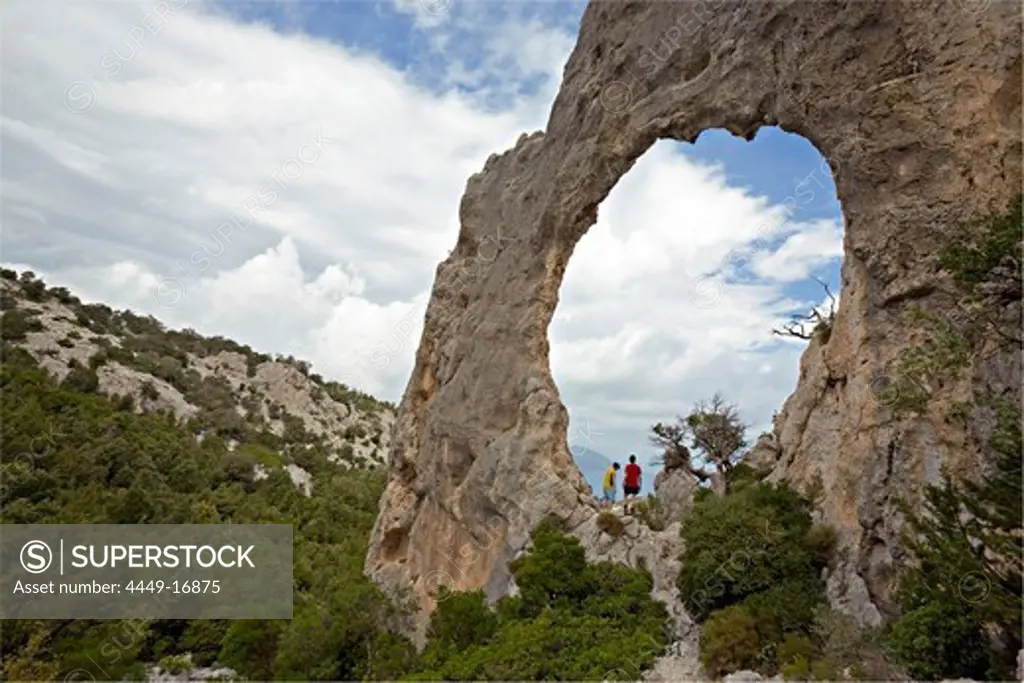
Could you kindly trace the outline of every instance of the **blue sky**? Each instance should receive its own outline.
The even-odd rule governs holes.
[[[290,2],[222,2],[183,0],[159,33],[128,49],[155,0],[68,4],[60,18],[26,0],[6,13],[3,64],[3,261],[29,268],[89,299],[152,314],[171,325],[229,336],[263,351],[311,359],[316,371],[393,401],[399,399],[408,378],[435,267],[456,242],[459,200],[467,178],[521,135],[544,127],[584,7],[584,3],[409,0]],[[705,131],[694,144],[658,142],[615,187],[569,264],[551,329],[551,369],[571,417],[569,441],[618,458],[633,450],[645,457],[648,426],[681,412],[718,389],[739,406],[754,439],[795,385],[802,342],[774,338],[769,331],[789,314],[824,303],[819,276],[838,293],[841,218],[832,180],[809,141],[768,127],[748,142],[720,130]],[[316,143],[317,155],[250,226],[224,232],[225,222],[304,145]],[[776,221],[799,188],[803,189],[784,229],[759,243],[759,229]]]

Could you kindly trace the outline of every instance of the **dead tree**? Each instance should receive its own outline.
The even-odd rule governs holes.
[[[807,314],[799,314],[791,316],[791,320],[784,324],[781,330],[773,328],[772,333],[776,335],[795,337],[806,340],[810,340],[818,330],[824,330],[830,332],[834,321],[837,303],[827,284],[818,278],[813,278],[822,286],[829,299],[829,309],[827,314],[823,314],[819,308],[814,308]]]

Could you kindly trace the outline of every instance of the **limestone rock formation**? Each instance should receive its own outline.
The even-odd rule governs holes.
[[[656,659],[652,667],[643,673],[643,681],[673,683],[708,680],[709,678],[705,672],[699,658],[699,633],[697,628],[693,628],[682,637],[671,644],[668,648],[666,654]]]
[[[942,310],[941,277],[934,257],[947,234],[976,213],[1000,208],[1021,185],[1021,22],[1018,2],[859,1],[595,2],[588,5],[545,131],[522,136],[512,150],[489,157],[482,171],[469,179],[460,207],[460,232],[454,252],[439,265],[416,362],[398,413],[390,451],[389,476],[365,569],[383,587],[410,587],[425,609],[432,608],[431,590],[441,582],[498,596],[509,589],[506,562],[525,546],[533,524],[552,513],[579,527],[594,514],[592,498],[567,449],[567,414],[550,373],[547,335],[563,274],[576,243],[596,220],[598,206],[625,171],[660,137],[691,141],[708,128],[724,128],[749,140],[761,126],[775,125],[808,138],[828,160],[845,218],[841,300],[829,340],[811,342],[803,358],[799,383],[777,423],[776,475],[803,484],[820,474],[826,489],[824,516],[839,527],[848,559],[839,583],[864,597],[857,609],[870,620],[885,609],[897,548],[898,518],[891,504],[895,493],[913,498],[944,462],[965,469],[978,465],[977,437],[933,414],[921,419],[895,419],[873,390],[901,351],[918,340],[900,318],[911,305]],[[793,188],[792,209],[813,189],[807,179]],[[1019,359],[1008,366],[1000,381],[1019,375]]]
[[[662,507],[662,512],[666,520],[678,521],[684,519],[692,509],[695,495],[699,488],[699,483],[696,477],[682,469],[663,469],[656,474],[654,482],[655,494]]]
[[[4,310],[14,310],[32,325],[11,342],[29,352],[46,371],[62,382],[75,364],[87,367],[95,364],[97,391],[110,396],[131,396],[136,412],[166,411],[183,421],[212,412],[213,398],[219,397],[219,408],[234,412],[254,430],[264,429],[285,438],[287,421],[300,426],[324,445],[330,459],[341,466],[383,466],[395,416],[390,407],[365,397],[363,403],[335,393],[300,360],[267,357],[223,339],[168,332],[156,320],[134,316],[137,322],[125,323],[120,313],[100,304],[85,304],[67,291],[53,290],[44,297],[45,283],[33,277],[25,281],[7,269],[0,279],[0,295]],[[288,472],[298,487],[309,490],[299,467]],[[227,346],[244,349],[246,353],[222,349]]]

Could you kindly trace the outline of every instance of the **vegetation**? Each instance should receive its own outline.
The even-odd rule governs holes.
[[[4,342],[15,342],[24,340],[28,333],[42,331],[43,326],[37,315],[31,314],[25,311],[13,308],[4,308],[5,312],[0,317],[0,333]]]
[[[651,598],[652,580],[648,572],[610,563],[587,564],[580,541],[564,534],[554,523],[542,524],[534,533],[532,552],[512,562],[510,568],[520,591],[518,596],[502,598],[492,610],[487,606],[482,592],[452,594],[441,588],[438,607],[431,618],[428,643],[408,680],[636,680],[668,644],[668,616],[665,606]]]
[[[331,466],[324,455],[313,449],[314,494],[308,499],[293,486],[287,474],[277,469],[259,482],[252,477],[252,464],[270,457],[258,444],[244,444],[231,454],[222,439],[211,437],[198,442],[190,431],[165,414],[130,412],[119,399],[96,394],[77,380],[57,384],[24,350],[6,345],[0,375],[0,426],[4,447],[0,456],[2,523],[290,523],[294,525],[294,619],[282,622],[157,620],[153,621],[17,620],[3,622],[0,634],[4,679],[55,679],[81,668],[98,678],[142,677],[145,665],[162,661],[179,664],[189,652],[195,665],[208,665],[217,660],[251,679],[290,678],[353,679],[367,677],[395,678],[412,650],[412,645],[398,634],[403,615],[363,574],[362,564],[384,482],[382,473]],[[112,637],[131,646],[118,649],[116,659],[109,655]]]
[[[923,330],[925,338],[922,344],[904,350],[890,369],[883,385],[878,387],[877,397],[880,405],[892,408],[897,414],[919,414],[924,412],[938,389],[961,376],[969,367],[972,354],[977,353],[986,339],[994,338],[1006,349],[1019,351],[1022,343],[1019,305],[1022,291],[1021,268],[1024,260],[1021,224],[1023,195],[1017,195],[1003,212],[983,217],[958,229],[938,257],[938,265],[949,272],[955,288],[956,305],[950,313],[941,316],[921,309],[911,310],[907,316],[907,323]]]
[[[753,669],[767,675],[782,674],[784,678],[804,680],[834,680],[838,678],[890,679],[900,675],[885,658],[878,633],[858,627],[851,619],[832,611],[826,604],[822,571],[830,561],[836,536],[833,528],[812,522],[812,502],[784,485],[772,485],[761,482],[751,468],[733,468],[729,492],[721,497],[705,491],[697,497],[692,515],[685,520],[682,531],[686,552],[678,583],[685,609],[702,624],[701,660],[708,673],[718,676],[741,669]]]
[[[638,499],[636,506],[635,516],[643,523],[653,530],[658,531],[664,530],[669,522],[667,512],[658,497],[650,493],[646,498]]]
[[[887,628],[886,644],[912,677],[926,679],[952,678],[1007,679],[1014,675],[1016,653],[1021,648],[1022,576],[1024,549],[1021,528],[1022,518],[1021,419],[1019,387],[1011,387],[1005,394],[977,393],[971,401],[955,403],[948,417],[966,422],[973,415],[993,424],[984,452],[990,465],[978,481],[958,481],[945,471],[939,486],[927,486],[920,515],[904,502],[907,526],[903,542],[912,560],[902,576],[897,598],[904,613]],[[956,286],[959,306],[952,316],[939,320],[926,314],[917,314],[918,321],[932,324],[926,345],[903,352],[899,369],[903,380],[892,387],[891,405],[898,411],[923,413],[945,378],[960,376],[984,348],[987,340],[997,340],[996,351],[1020,354],[1021,242],[1022,196],[1018,195],[1004,212],[984,217],[956,233],[938,261],[949,272]]]
[[[61,288],[48,288],[32,274],[1,270],[2,283],[20,294],[0,293],[2,352],[0,371],[0,523],[291,523],[294,528],[294,617],[290,620],[17,620],[0,623],[1,679],[53,680],[86,671],[99,678],[140,678],[153,662],[173,671],[218,663],[250,679],[375,680],[638,680],[669,642],[667,608],[651,598],[651,574],[612,563],[588,563],[580,543],[549,518],[534,531],[532,551],[509,564],[519,592],[490,606],[482,592],[454,593],[442,587],[421,654],[405,636],[408,612],[366,579],[361,568],[384,480],[380,472],[340,468],[302,421],[258,397],[251,387],[199,374],[192,359],[231,350],[244,355],[248,380],[271,358],[228,340],[166,329],[155,319],[82,302]],[[946,472],[940,485],[927,487],[923,512],[906,507],[905,546],[912,561],[902,576],[897,597],[903,614],[881,633],[864,629],[826,607],[823,575],[836,540],[834,530],[813,522],[814,501],[783,485],[772,485],[737,460],[747,441],[736,408],[717,395],[672,424],[655,424],[652,441],[662,447],[665,468],[684,467],[702,481],[722,486],[699,492],[681,532],[687,553],[677,581],[685,609],[702,624],[701,660],[713,676],[745,668],[798,680],[901,678],[883,654],[891,654],[913,678],[1010,678],[1022,637],[1021,424],[1017,393],[980,396],[951,410],[950,419],[983,415],[994,425],[986,442],[991,465],[978,481],[957,481]],[[941,319],[919,310],[912,320],[931,326],[925,346],[904,353],[887,403],[898,411],[923,412],[945,380],[968,367],[989,329],[1005,344],[1020,344],[1004,313],[1020,300],[1020,197],[1006,213],[982,220],[945,251],[939,261],[957,283],[961,315]],[[41,327],[41,305],[53,300],[69,307],[99,349],[87,365],[75,362],[59,383],[16,345]],[[98,369],[114,360],[168,382],[201,410],[197,418],[183,424],[167,413],[135,413],[135,399],[98,394]],[[385,405],[338,383],[326,382],[301,361],[278,357],[314,382],[316,392],[370,413]],[[313,496],[305,497],[279,467],[295,461],[314,476]],[[341,457],[354,461],[353,442],[380,442],[380,425],[351,428]],[[637,508],[652,529],[663,524],[655,498]],[[621,520],[607,513],[597,520],[604,532],[621,534]],[[141,389],[143,401],[157,402],[160,383],[149,382]],[[269,476],[256,480],[255,466],[266,467]],[[116,660],[107,646],[118,641]],[[74,346],[70,333],[59,345]],[[281,436],[268,427],[279,420]]]
[[[939,266],[950,272],[958,286],[966,292],[997,280],[992,275],[998,272],[999,278],[1006,277],[1011,279],[1007,292],[1016,284],[1016,295],[1020,294],[1022,254],[1021,231],[1024,220],[1022,209],[1024,205],[1024,195],[1019,194],[1009,202],[1006,210],[982,217],[955,231],[939,258]]]
[[[674,423],[657,423],[652,428],[651,443],[662,450],[661,462],[666,470],[685,468],[702,482],[719,480],[725,486],[728,473],[738,461],[743,449],[747,444],[745,438],[745,426],[740,419],[737,407],[726,402],[720,394],[715,394],[710,401],[700,401],[686,417],[678,417]]]
[[[163,381],[147,381],[141,388],[140,405],[151,409],[165,392],[176,390],[187,402],[199,409],[188,427],[195,432],[241,442],[258,442],[285,453],[288,460],[295,460],[297,451],[311,445],[327,448],[323,440],[311,434],[304,424],[245,381],[235,386],[220,374],[201,372],[196,360],[228,352],[244,356],[247,379],[256,377],[260,367],[271,360],[284,364],[310,379],[310,391],[315,401],[334,400],[378,422],[371,434],[361,422],[350,426],[340,437],[354,442],[367,437],[374,447],[381,446],[378,412],[395,407],[337,382],[327,381],[310,370],[308,363],[286,355],[274,358],[222,337],[205,337],[190,329],[170,331],[152,316],[140,316],[128,311],[115,311],[103,304],[85,304],[62,288],[49,288],[32,273],[0,269],[3,283],[0,334],[5,342],[24,342],[28,334],[44,329],[39,310],[17,302],[59,303],[71,310],[62,318],[79,326],[55,344],[69,350],[81,343],[98,347],[84,369],[72,368],[71,385],[86,391],[98,391],[98,372],[107,363],[116,363]],[[364,463],[351,457],[346,460],[359,467]],[[57,358],[57,349],[50,348],[48,354]],[[283,426],[274,425],[273,420],[282,420]],[[332,444],[335,452],[344,449]],[[344,459],[344,453],[334,453]]]
[[[599,529],[610,536],[617,538],[623,533],[625,528],[624,524],[618,516],[612,512],[607,510],[599,513],[596,522]]]
[[[699,403],[691,414],[672,425],[655,425],[653,441],[663,447],[665,466],[685,467],[703,479],[710,479],[710,473],[699,474],[691,461],[688,440],[701,455],[715,466],[721,482],[718,493],[703,487],[695,497],[693,510],[684,522],[681,533],[686,551],[677,583],[685,610],[702,625],[701,660],[708,673],[717,676],[741,669],[754,669],[771,675],[788,666],[792,674],[801,663],[809,668],[820,659],[823,644],[812,639],[816,615],[826,599],[822,570],[828,565],[835,539],[835,530],[812,523],[813,502],[786,486],[763,483],[759,473],[747,465],[735,462],[736,454],[745,444],[744,430],[736,409],[716,395],[709,403]]]
[[[990,445],[996,456],[994,467],[980,482],[956,482],[946,472],[941,485],[927,487],[923,514],[916,514],[906,507],[909,531],[903,543],[916,561],[903,576],[898,597],[904,615],[891,625],[888,644],[912,676],[929,680],[941,678],[1009,679],[1014,673],[1016,652],[1021,648],[1022,572],[1024,545],[1020,531],[1022,516],[1022,447],[1019,406],[1006,400],[996,404],[997,425]]]
[[[773,328],[772,333],[776,335],[794,337],[805,340],[818,339],[823,345],[828,343],[835,320],[837,301],[825,282],[815,277],[814,279],[821,285],[829,300],[829,308],[827,312],[819,308],[813,308],[806,314],[799,314],[791,315],[790,320],[783,324],[781,329]]]

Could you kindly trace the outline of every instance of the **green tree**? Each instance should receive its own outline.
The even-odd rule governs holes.
[[[745,436],[746,426],[742,423],[736,406],[725,401],[717,392],[710,400],[698,402],[687,416],[678,417],[674,423],[657,423],[652,428],[651,444],[662,450],[661,461],[666,470],[684,468],[703,482],[711,481],[718,493],[724,493],[728,487],[728,475],[736,464],[746,443]]]
[[[269,620],[240,620],[232,622],[225,635],[219,655],[220,662],[247,677],[254,680],[271,680],[274,676],[274,662],[277,655],[277,643],[286,622]]]
[[[995,401],[996,425],[990,445],[996,457],[991,470],[978,482],[957,482],[946,473],[940,486],[927,486],[922,514],[916,514],[904,503],[908,529],[902,541],[914,560],[903,575],[897,597],[905,614],[893,623],[889,640],[891,648],[912,676],[923,678],[1005,676],[1013,672],[1015,654],[1021,648],[1022,564],[1024,549],[1020,532],[1022,508],[1021,430],[1017,405],[1006,401]],[[997,648],[984,633],[996,631],[1004,642]],[[944,619],[949,621],[940,637],[933,632]]]

